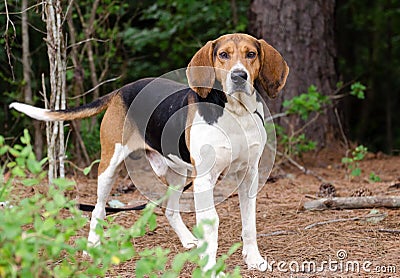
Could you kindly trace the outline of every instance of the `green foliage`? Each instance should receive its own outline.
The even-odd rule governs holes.
[[[400,149],[400,117],[398,117],[397,108],[400,101],[400,96],[399,92],[400,84],[400,45],[399,41],[400,15],[399,2],[395,0],[379,0],[367,2],[362,0],[338,1],[336,12],[336,34],[338,50],[338,70],[344,80],[351,80],[355,77],[363,83],[369,90],[364,103],[349,99],[343,107],[346,119],[348,123],[350,139],[368,144],[369,149],[374,151],[381,150],[388,152]],[[365,138],[369,138],[368,143]]]
[[[332,104],[329,97],[321,94],[318,90],[316,86],[312,85],[308,87],[307,93],[303,93],[288,100],[285,100],[282,105],[285,109],[284,116],[288,115],[299,116],[304,121],[306,126],[310,122],[309,117],[311,113],[321,113],[324,106]],[[301,130],[291,130],[293,129],[286,130],[281,126],[275,125],[278,143],[283,149],[283,154],[290,157],[294,156],[301,157],[303,153],[314,150],[317,146],[317,142],[307,139],[305,133]]]
[[[304,133],[297,135],[293,134],[289,135],[282,126],[275,125],[278,142],[279,146],[283,149],[283,153],[291,157],[301,157],[303,153],[311,151],[316,149],[317,142],[307,139]]]
[[[374,173],[376,172],[371,172],[369,176],[369,181],[374,182],[380,182],[381,180],[381,178],[376,174]]]
[[[285,108],[288,115],[293,114],[298,114],[303,120],[307,120],[311,112],[320,112],[323,106],[330,103],[329,97],[323,95],[318,91],[316,86],[312,85],[308,88],[308,93],[303,93],[298,96],[296,96],[289,100],[285,100],[282,105]]]
[[[247,25],[247,17],[246,17],[249,1],[236,1],[237,14],[233,16],[233,11],[231,7],[231,1],[225,0],[221,1],[209,0],[205,1],[163,0],[159,0],[143,8],[140,17],[133,22],[129,22],[125,25],[121,34],[124,45],[132,51],[133,56],[138,58],[131,62],[131,66],[136,71],[132,73],[138,77],[162,74],[174,69],[185,67],[189,62],[194,53],[206,42],[219,36],[226,33],[237,32],[244,32]],[[238,19],[234,23],[234,18]]]
[[[14,178],[21,178],[24,185],[28,186],[37,185],[42,181],[46,174],[42,169],[43,164],[48,160],[44,158],[41,162],[37,161],[32,149],[31,140],[28,130],[25,128],[23,135],[20,139],[21,144],[17,143],[12,147],[6,144],[4,137],[0,134],[0,160],[1,164],[0,169],[0,181],[1,185],[0,192],[0,201],[5,201],[7,197]],[[5,176],[6,173],[10,174],[6,179]]]
[[[87,219],[76,207],[76,203],[64,196],[65,191],[74,189],[75,182],[65,179],[56,179],[46,194],[37,193],[27,198],[6,203],[0,214],[0,277],[104,277],[113,266],[136,257],[136,277],[158,277],[161,272],[163,277],[179,277],[182,270],[186,263],[191,262],[195,267],[192,277],[211,277],[211,271],[218,274],[225,269],[225,261],[232,253],[236,251],[240,244],[233,245],[227,254],[220,256],[217,263],[212,270],[204,274],[200,268],[206,264],[207,258],[200,259],[200,254],[205,250],[206,245],[176,255],[172,260],[171,268],[167,269],[168,256],[171,250],[158,247],[147,249],[137,253],[132,243],[133,239],[144,236],[146,232],[152,231],[157,227],[155,211],[156,204],[150,203],[143,211],[139,219],[129,228],[125,228],[115,223],[114,218],[110,217],[106,220],[99,222],[96,231],[100,237],[100,246],[90,247],[86,239],[80,237],[80,231],[88,224]],[[3,136],[0,136],[1,167],[0,200],[9,200],[8,192],[13,184],[19,181],[27,186],[36,185],[43,179],[42,163],[35,160],[30,143],[29,133],[25,129],[24,134],[20,139],[21,144],[16,144],[12,147],[6,144]],[[197,236],[202,239],[202,225],[210,225],[208,221],[194,229]],[[233,273],[225,277],[240,277],[239,269],[235,269]],[[80,256],[84,250],[90,255],[90,259],[85,259]],[[5,181],[5,172],[10,173],[9,178]]]
[[[352,84],[350,88],[351,89],[350,94],[351,95],[355,96],[359,99],[365,99],[365,94],[366,86],[365,86],[359,82],[356,82]]]
[[[96,159],[98,160],[93,161],[88,167],[84,168],[83,173],[84,175],[88,175],[94,165],[95,164],[100,162],[100,159]]]
[[[343,157],[341,162],[346,166],[346,173],[349,173],[349,179],[360,176],[362,172],[361,168],[359,166],[359,162],[363,160],[368,152],[368,149],[362,145],[358,145],[351,153],[351,157]]]

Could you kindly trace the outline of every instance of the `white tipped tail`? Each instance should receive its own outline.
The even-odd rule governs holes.
[[[10,110],[12,108],[27,115],[32,118],[43,121],[51,121],[53,120],[48,113],[51,110],[39,108],[29,105],[21,103],[15,102],[14,102],[9,105]]]

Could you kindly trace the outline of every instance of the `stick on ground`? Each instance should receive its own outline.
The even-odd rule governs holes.
[[[381,218],[387,216],[384,214],[371,214],[373,215],[359,216],[361,217],[345,218],[335,219],[319,222],[308,225],[303,229],[307,230],[318,226],[320,226],[333,223],[343,222],[352,221],[356,221],[368,219],[373,218]]]
[[[376,208],[380,207],[393,208],[400,208],[400,196],[369,196],[367,197],[345,197],[325,198],[309,201],[304,203],[304,208],[307,210],[316,210],[339,209],[353,209]]]

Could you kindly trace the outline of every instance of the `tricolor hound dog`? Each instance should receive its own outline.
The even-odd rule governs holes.
[[[255,89],[274,98],[285,84],[289,69],[281,55],[266,42],[245,34],[229,34],[208,42],[193,57],[186,70],[189,86],[165,79],[146,78],[127,85],[86,105],[66,110],[54,111],[42,109],[19,103],[13,103],[9,106],[33,118],[46,121],[71,120],[93,116],[107,109],[101,124],[100,134],[101,148],[101,160],[98,170],[97,202],[92,214],[88,239],[90,243],[97,244],[100,237],[94,232],[99,219],[104,219],[106,202],[120,165],[130,153],[143,149],[156,175],[168,185],[181,186],[193,182],[197,224],[208,218],[213,224],[204,226],[204,237],[199,243],[183,222],[179,212],[179,199],[183,190],[173,190],[166,203],[166,216],[185,248],[201,245],[204,241],[208,244],[205,253],[209,258],[205,270],[210,269],[216,262],[219,220],[214,204],[213,189],[219,178],[225,174],[229,169],[241,177],[238,186],[242,224],[243,256],[249,268],[265,271],[268,265],[259,252],[256,239],[256,196],[258,185],[258,164],[267,139],[263,123],[263,109]],[[162,138],[168,122],[170,135]],[[125,128],[124,135],[129,134],[130,140],[124,141],[122,132]],[[133,112],[129,108],[133,102],[138,102]],[[183,174],[192,171],[192,175],[189,179]],[[174,115],[178,111],[183,111],[172,121]],[[128,131],[124,119],[129,123]],[[218,83],[219,89],[212,88]],[[143,114],[151,114],[147,119]],[[186,169],[188,164],[193,169]]]

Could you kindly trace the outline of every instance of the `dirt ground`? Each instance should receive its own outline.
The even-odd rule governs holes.
[[[313,199],[318,193],[322,182],[314,176],[305,174],[289,164],[276,164],[269,180],[259,192],[257,202],[257,227],[259,250],[271,266],[265,273],[248,270],[243,261],[240,248],[227,261],[228,271],[240,265],[243,277],[400,277],[400,209],[378,208],[378,212],[387,216],[374,222],[367,220],[350,220],[356,217],[362,217],[370,213],[371,209],[310,211],[303,210],[304,203]],[[309,154],[301,163],[321,178],[335,187],[338,196],[344,197],[361,192],[365,195],[371,194],[375,196],[400,196],[400,157],[391,157],[380,154],[369,154],[360,165],[364,176],[349,181],[340,162],[341,153],[332,151],[323,151],[317,154]],[[216,207],[220,218],[219,239],[219,254],[226,253],[232,244],[240,241],[241,225],[238,196],[234,193]],[[134,242],[138,251],[150,247],[159,246],[171,249],[171,256],[184,250],[178,238],[162,214],[161,210],[157,210],[157,229]],[[110,199],[116,199],[128,205],[143,203],[145,199],[138,190],[130,190],[131,180],[120,177],[114,187]],[[77,178],[78,184],[77,188],[78,202],[95,204],[96,180],[81,178]],[[135,261],[130,261],[115,267],[109,274],[110,277],[134,277]],[[117,223],[127,226],[131,225],[140,215],[138,211],[118,212],[116,216]],[[145,184],[151,185],[150,172],[147,166],[139,170],[139,175]],[[195,213],[190,212],[181,214],[189,229],[195,225]],[[367,181],[371,170],[383,180],[374,183]],[[187,266],[181,277],[190,277],[191,267]],[[308,225],[325,221],[329,223],[305,229]],[[219,184],[216,193],[224,195],[223,184]],[[191,203],[186,195],[183,202]],[[344,219],[338,222],[328,222],[336,219]],[[87,236],[87,230],[82,232],[82,236]],[[316,268],[306,267],[313,263]]]

